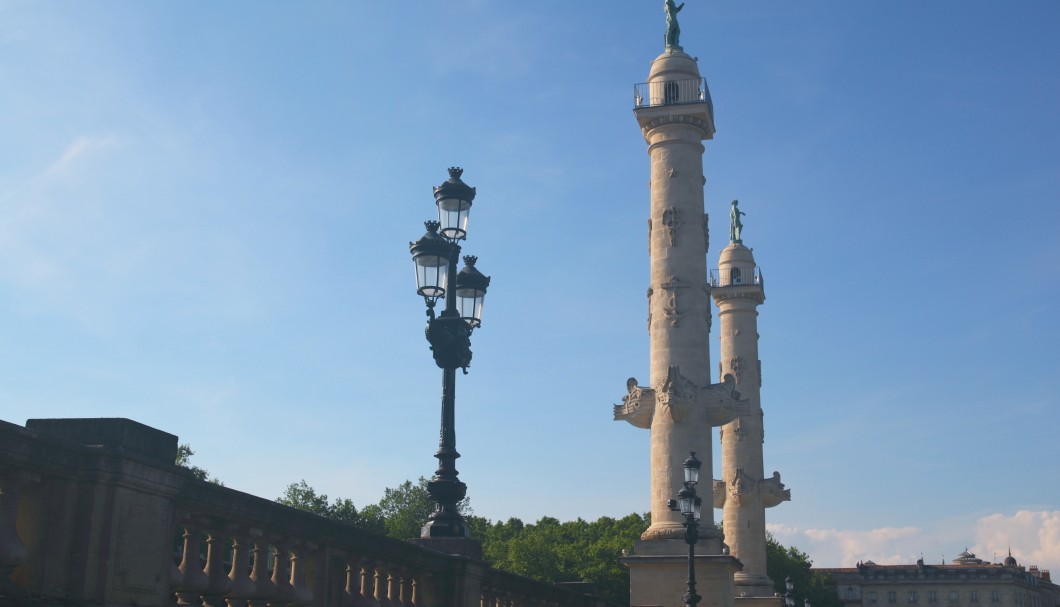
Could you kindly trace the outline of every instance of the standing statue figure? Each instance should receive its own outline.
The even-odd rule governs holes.
[[[738,200],[733,200],[731,204],[730,217],[730,243],[742,243],[741,239],[743,226],[740,216],[747,214],[738,209]]]
[[[673,0],[664,0],[664,9],[666,16],[667,29],[665,35],[665,48],[670,49],[682,50],[679,44],[680,28],[677,18],[677,14],[684,6],[683,1],[678,7]]]

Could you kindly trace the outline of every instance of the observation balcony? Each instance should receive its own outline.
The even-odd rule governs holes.
[[[634,85],[634,109],[672,105],[707,103],[709,115],[713,118],[713,105],[705,78],[694,78],[683,80],[657,81],[637,84]]]
[[[762,285],[762,275],[756,266],[749,277],[746,272],[741,272],[740,268],[732,268],[725,270],[711,269],[709,273],[709,281],[711,287],[722,287],[746,285],[754,285],[758,286]]]

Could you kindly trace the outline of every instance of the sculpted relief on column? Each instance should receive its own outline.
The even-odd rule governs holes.
[[[687,419],[692,412],[701,409],[705,411],[707,419],[713,427],[722,425],[750,411],[750,401],[743,400],[735,389],[735,379],[727,374],[723,382],[700,387],[682,375],[678,366],[671,366],[665,379],[653,387],[638,386],[635,378],[627,379],[627,393],[622,399],[622,404],[613,406],[614,419],[626,421],[637,427],[650,428],[654,415],[659,412],[669,415],[672,420],[679,423]]]

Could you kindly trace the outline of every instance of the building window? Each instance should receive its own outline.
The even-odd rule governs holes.
[[[934,591],[928,591],[928,600],[933,603],[938,602],[938,592],[933,590]]]
[[[896,591],[888,591],[888,603],[896,603]]]
[[[959,602],[959,591],[949,591],[948,595],[949,601],[949,602],[954,603]]]
[[[991,591],[990,598],[991,602],[994,603],[999,603],[1001,599],[1000,598],[1000,592],[998,591]]]
[[[868,594],[868,602],[871,604],[876,604],[877,602],[877,598],[876,591],[869,591]]]
[[[918,601],[918,595],[917,591],[909,591],[908,594],[908,602],[911,603],[917,603]]]
[[[845,590],[845,594],[847,599],[852,599],[856,598],[855,590],[853,586],[847,586]]]
[[[978,603],[979,601],[979,593],[980,592],[972,590],[974,591],[970,591],[970,602],[974,603]]]

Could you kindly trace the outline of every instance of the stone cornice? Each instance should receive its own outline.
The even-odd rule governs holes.
[[[646,137],[649,132],[661,126],[676,125],[685,125],[694,127],[700,129],[704,134],[704,138],[710,131],[710,125],[707,121],[694,115],[682,114],[667,114],[644,120],[640,122],[642,132]]]
[[[728,286],[717,286],[711,287],[711,294],[716,304],[720,306],[724,302],[740,299],[751,300],[759,304],[763,304],[765,300],[764,289],[759,285],[732,285]]]

